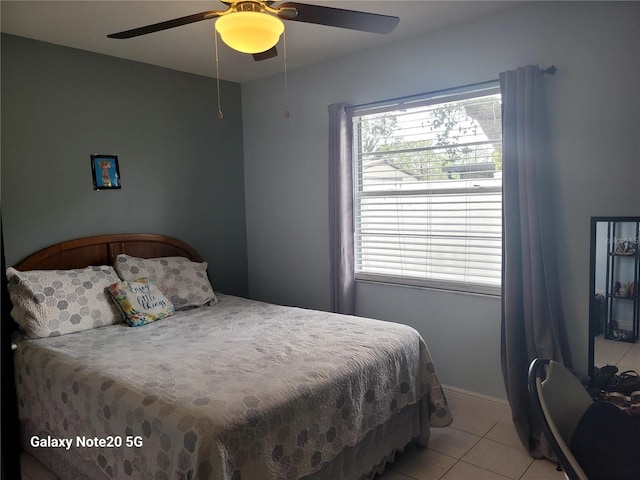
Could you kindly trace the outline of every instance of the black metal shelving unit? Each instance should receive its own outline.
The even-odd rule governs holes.
[[[604,331],[604,337],[609,340],[614,340],[635,343],[639,336],[640,298],[639,286],[640,274],[640,253],[639,249],[640,229],[640,221],[628,222],[609,221],[607,227],[607,247],[608,245],[606,272],[607,278],[606,286],[607,314]],[[630,329],[621,327],[621,323],[631,325]]]

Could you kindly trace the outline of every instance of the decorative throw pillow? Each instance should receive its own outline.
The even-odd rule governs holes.
[[[154,321],[165,318],[173,314],[175,310],[173,305],[154,283],[145,278],[142,278],[135,281],[123,281],[112,284],[107,289],[111,297],[119,308],[123,318],[129,325],[134,327],[141,326]]]
[[[120,280],[112,266],[94,266],[82,269],[60,270],[41,270],[19,271],[12,267],[7,268],[8,288],[13,306],[12,316],[27,338],[37,338],[62,335],[121,322],[121,317],[117,309],[109,299],[106,293],[106,287]]]
[[[154,282],[158,287],[169,299],[177,311],[189,308],[216,304],[218,300],[207,276],[207,262],[194,262],[184,257],[167,257],[144,259],[123,254],[119,254],[116,259],[114,267],[121,279],[129,281],[144,277]]]

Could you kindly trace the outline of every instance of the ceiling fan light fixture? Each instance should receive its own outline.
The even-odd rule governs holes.
[[[217,19],[215,25],[215,29],[220,35],[225,44],[234,49],[243,53],[253,54],[265,52],[277,44],[280,37],[284,30],[284,24],[280,19],[270,14],[258,12],[244,12],[240,11],[224,15]]]

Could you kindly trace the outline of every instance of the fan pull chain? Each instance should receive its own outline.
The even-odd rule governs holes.
[[[219,61],[218,48],[218,35],[214,28],[215,59],[216,67],[216,73],[217,95],[217,101],[218,105],[217,118],[219,119],[223,119],[223,113],[221,108],[220,91]]]
[[[288,91],[287,68],[287,60],[286,37],[286,27],[283,33],[283,45],[284,55],[283,53],[284,61],[284,72],[285,94],[284,92],[285,98],[285,104],[284,117],[289,119],[290,114],[288,104]]]

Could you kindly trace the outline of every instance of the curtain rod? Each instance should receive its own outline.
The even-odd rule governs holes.
[[[459,90],[463,90],[495,84],[499,82],[498,78],[495,79],[468,84],[451,88],[441,89],[423,93],[393,98],[381,101],[365,103],[356,105],[350,105],[344,108],[348,112],[365,107],[369,107],[397,103],[401,101],[405,102],[414,99],[433,96],[443,93]],[[554,75],[558,69],[553,65],[551,66],[545,69],[540,69],[540,72],[544,74]]]

